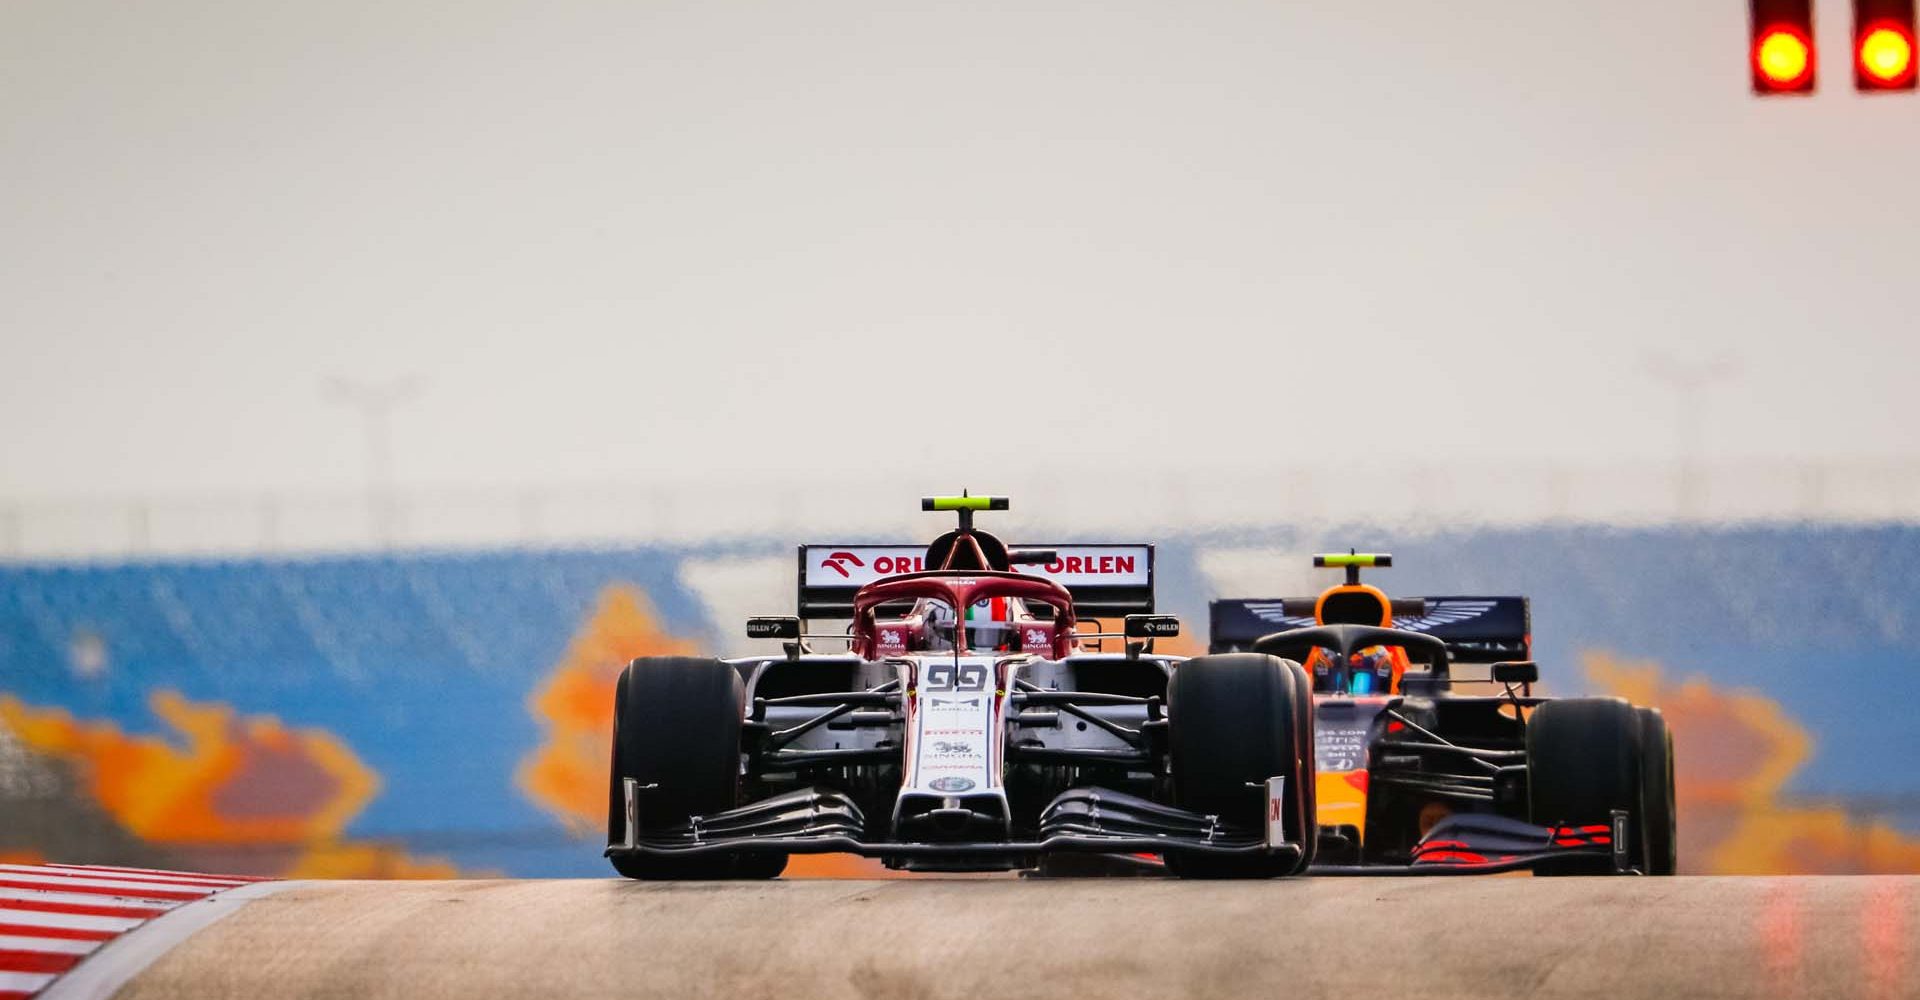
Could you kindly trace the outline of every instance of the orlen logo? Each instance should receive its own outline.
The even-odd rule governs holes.
[[[924,556],[895,556],[881,555],[873,558],[872,571],[878,577],[924,571]],[[847,565],[866,569],[867,564],[855,553],[842,550],[830,553],[822,562],[821,566],[839,573],[844,578],[852,578]]]
[[[1048,574],[1082,574],[1097,575],[1132,574],[1135,570],[1135,557],[1106,555],[1096,557],[1070,556],[1046,564],[1045,569]]]
[[[839,573],[845,578],[850,578],[851,574],[846,570],[846,564],[850,562],[853,566],[865,568],[865,563],[856,554],[844,551],[836,551],[827,556],[821,564],[823,568],[829,568]]]

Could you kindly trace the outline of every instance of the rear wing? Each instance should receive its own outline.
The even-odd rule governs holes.
[[[1066,587],[1073,599],[1077,616],[1085,618],[1118,617],[1133,614],[1151,614],[1154,609],[1154,545],[1146,544],[1013,545],[1016,555],[1023,550],[1049,550],[1056,558],[1045,564],[1014,564],[1012,571],[1050,579]],[[798,617],[810,620],[850,619],[855,594],[862,586],[895,575],[925,571],[925,545],[809,544],[798,547]]]
[[[1429,634],[1445,642],[1452,662],[1481,663],[1531,659],[1530,600],[1520,596],[1441,596],[1391,600],[1394,628]],[[1276,632],[1313,626],[1316,598],[1277,598],[1269,599],[1223,599],[1210,602],[1209,653],[1246,651],[1258,637]]]

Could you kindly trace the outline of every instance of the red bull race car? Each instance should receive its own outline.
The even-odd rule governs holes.
[[[1218,600],[1210,605],[1210,654],[1265,653],[1302,661],[1313,688],[1318,874],[1461,873],[1530,869],[1538,874],[1595,873],[1673,874],[1676,866],[1672,740],[1661,713],[1614,698],[1545,699],[1531,695],[1539,670],[1531,658],[1530,610],[1526,598],[1453,596],[1395,600],[1359,579],[1361,568],[1391,566],[1391,555],[1351,553],[1315,556],[1315,566],[1344,569],[1345,581],[1312,598]],[[1487,677],[1471,679],[1452,675],[1458,663],[1491,664]],[[1478,683],[1499,691],[1485,696],[1458,693]]]
[[[730,659],[655,657],[636,659],[623,672],[616,695],[606,854],[620,874],[639,879],[774,878],[794,853],[851,852],[914,871],[1025,870],[1058,858],[1160,856],[1175,874],[1188,877],[1268,877],[1304,871],[1316,846],[1312,701],[1301,664],[1262,654],[1235,653],[1189,659],[1154,654],[1153,639],[1178,634],[1178,620],[1154,615],[1152,545],[1009,546],[973,525],[976,512],[1008,509],[1006,498],[965,496],[923,499],[923,510],[954,512],[959,524],[926,546],[804,545],[799,548],[798,616],[749,620],[748,637],[782,640],[782,653]],[[1092,617],[1122,618],[1123,632],[1104,635],[1084,627]],[[1086,652],[1092,639],[1121,640],[1123,652]],[[847,623],[844,630],[810,631],[821,620]]]

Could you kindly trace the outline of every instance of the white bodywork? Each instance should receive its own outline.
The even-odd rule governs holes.
[[[1008,690],[1022,657],[933,654],[898,660],[902,684],[909,692],[905,723],[905,766],[900,794],[896,801],[896,816],[912,798],[921,797],[945,801],[992,796],[999,800],[998,815],[1007,815],[1001,777]]]

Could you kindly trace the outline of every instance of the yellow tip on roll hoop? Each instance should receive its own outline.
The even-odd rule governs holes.
[[[922,509],[928,511],[960,511],[1007,510],[1009,505],[1009,498],[1002,496],[937,496],[922,499]]]
[[[1314,563],[1316,567],[1332,568],[1355,567],[1391,567],[1391,555],[1383,553],[1336,553],[1314,555]]]

